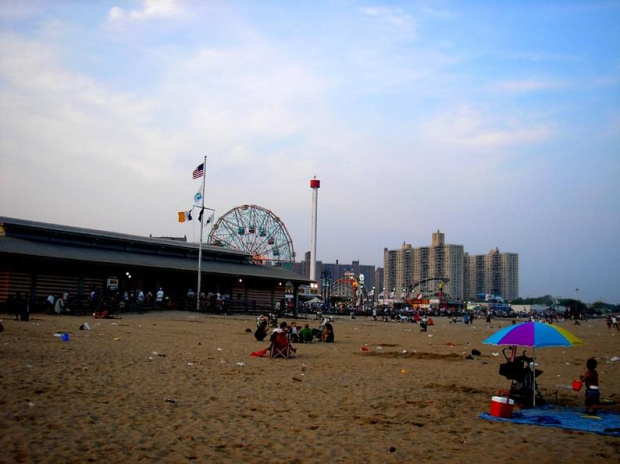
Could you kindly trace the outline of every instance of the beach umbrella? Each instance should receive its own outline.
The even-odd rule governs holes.
[[[536,348],[557,347],[562,347],[584,345],[583,341],[565,329],[556,325],[532,321],[513,325],[503,328],[483,341],[483,344],[489,344],[499,346],[522,346],[531,347],[533,351],[534,367],[536,356]],[[536,381],[535,368],[532,369],[533,381],[533,403],[535,406]]]

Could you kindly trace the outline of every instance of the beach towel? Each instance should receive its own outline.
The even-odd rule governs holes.
[[[265,349],[254,352],[251,353],[251,357],[262,357],[266,355],[269,351],[269,347],[265,348]]]
[[[616,436],[620,437],[620,414],[608,411],[599,411],[597,415],[587,415],[581,410],[559,407],[550,405],[542,408],[537,408],[525,409],[519,412],[514,412],[511,418],[503,418],[492,416],[487,413],[482,413],[479,417],[486,420],[519,424],[536,425],[546,427],[556,427],[571,430],[576,430],[604,435]]]

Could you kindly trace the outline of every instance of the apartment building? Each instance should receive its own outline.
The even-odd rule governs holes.
[[[499,249],[493,250],[486,255],[470,255],[464,251],[463,245],[446,244],[445,235],[438,230],[432,236],[431,246],[415,248],[405,242],[398,250],[384,249],[384,287],[387,295],[393,294],[395,298],[402,298],[412,284],[429,279],[449,279],[443,290],[453,299],[465,300],[474,299],[478,293],[492,293],[501,295],[508,300],[518,298],[518,253],[500,253]]]

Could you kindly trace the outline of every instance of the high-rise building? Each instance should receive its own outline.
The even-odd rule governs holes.
[[[487,255],[471,256],[464,252],[463,245],[445,244],[445,234],[438,231],[432,234],[431,246],[415,248],[405,242],[398,250],[384,249],[384,273],[383,277],[385,297],[392,296],[397,299],[404,297],[411,286],[427,279],[448,279],[443,291],[453,299],[462,300],[475,298],[478,293],[492,293],[503,296],[506,300],[518,298],[518,253],[501,253],[496,249]]]
[[[469,287],[465,297],[473,299],[480,293],[485,293],[502,296],[506,301],[518,298],[519,290],[519,261],[517,253],[501,253],[498,248],[485,255],[466,256],[465,263],[468,270],[469,278]]]
[[[463,299],[463,274],[464,270],[463,261],[464,252],[462,245],[445,244],[445,235],[438,230],[432,237],[431,246],[427,247],[414,248],[409,244],[403,243],[400,250],[392,250],[384,249],[384,287],[386,291],[385,295],[400,299],[404,298],[413,284],[429,279],[449,279],[443,290],[453,298],[458,299]]]

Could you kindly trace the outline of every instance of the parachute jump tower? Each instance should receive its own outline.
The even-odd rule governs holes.
[[[312,196],[312,207],[311,228],[310,271],[309,279],[316,282],[316,247],[317,225],[318,194],[318,190],[320,187],[320,182],[315,175],[314,179],[310,180],[310,187],[313,191]]]

